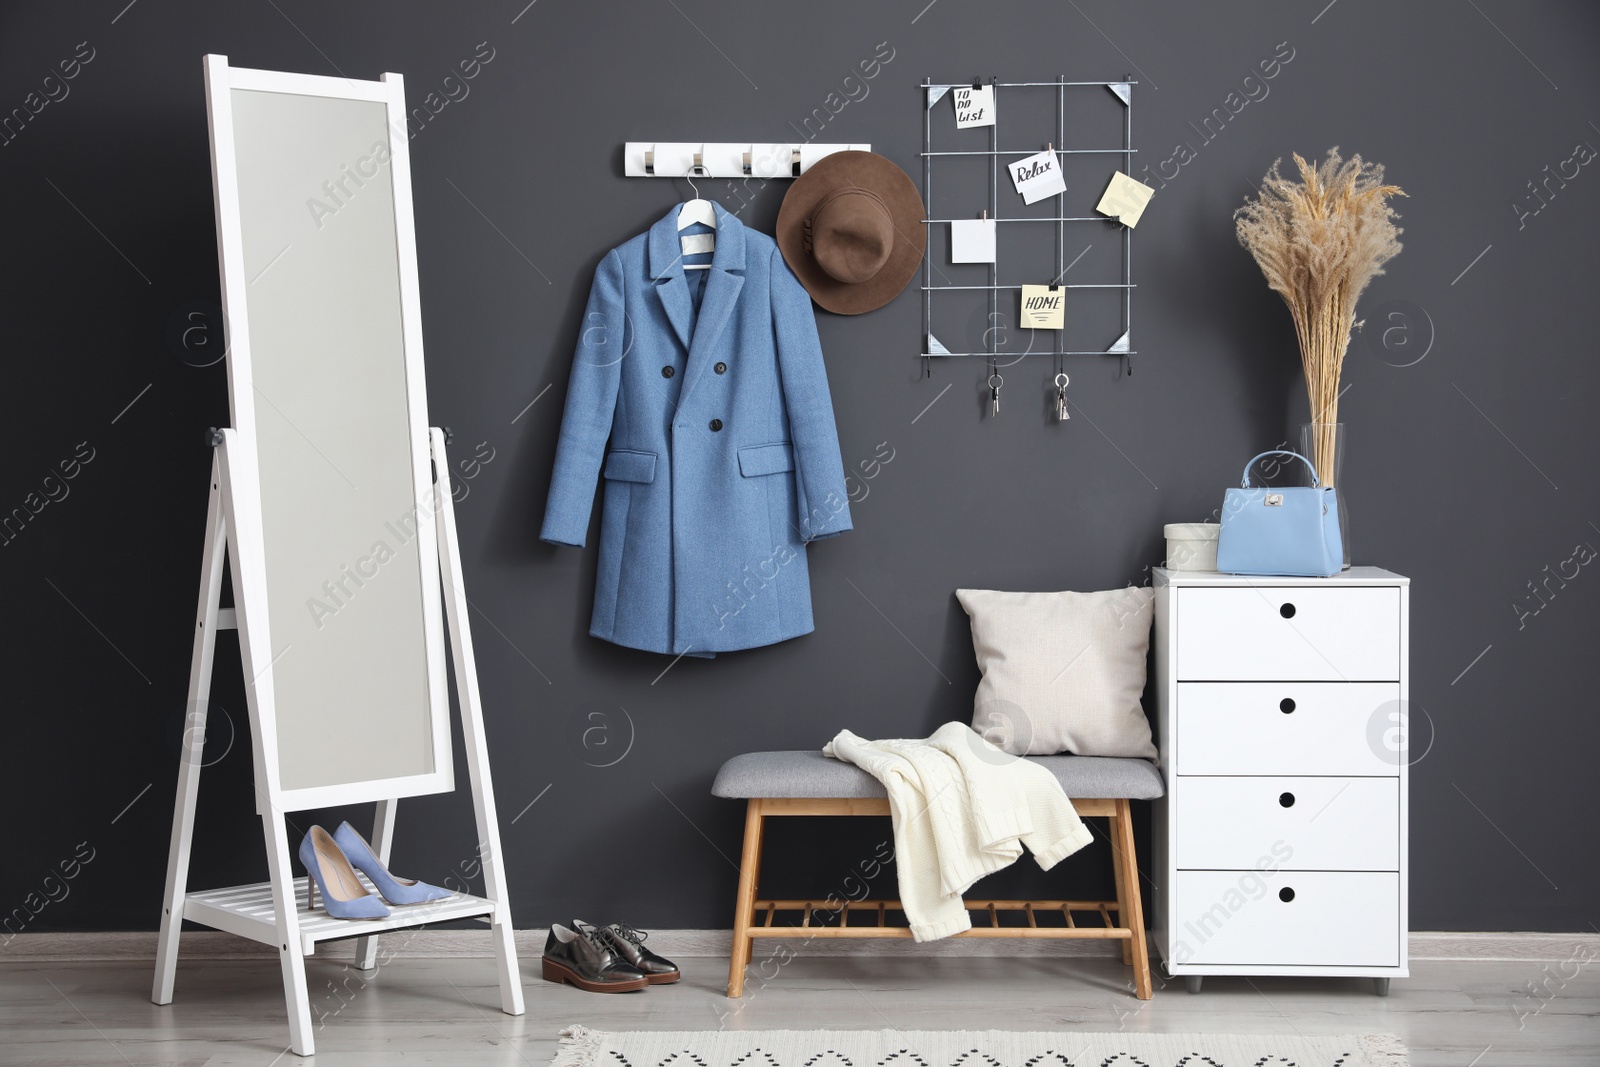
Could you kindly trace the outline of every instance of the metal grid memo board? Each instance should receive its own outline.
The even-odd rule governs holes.
[[[924,347],[920,355],[927,376],[932,377],[932,360],[940,358],[982,358],[990,361],[991,379],[1003,359],[1007,366],[1027,356],[1050,356],[1056,361],[1058,390],[1064,386],[1065,356],[1112,355],[1122,359],[1130,375],[1132,370],[1131,319],[1132,306],[1131,255],[1132,229],[1105,215],[1066,216],[1066,193],[1056,194],[1053,217],[1003,217],[999,208],[1001,158],[1020,158],[1040,152],[1041,146],[1003,150],[999,145],[1000,90],[1038,91],[1053,90],[1056,97],[1053,149],[1057,156],[1094,155],[1122,156],[1122,173],[1133,174],[1131,121],[1133,80],[1130,74],[1120,81],[1092,81],[1000,82],[991,76],[988,83],[995,91],[996,124],[989,126],[988,150],[936,151],[933,146],[933,110],[951,89],[980,86],[981,80],[936,84],[924,78],[923,196],[928,212],[922,282]],[[1056,334],[1054,346],[1022,352],[1001,352],[995,342],[996,330],[984,330],[984,351],[951,351],[933,334],[933,299],[937,291],[980,290],[988,292],[989,323],[995,322],[1001,292],[1020,292],[1020,284],[999,284],[998,246],[995,261],[988,264],[988,285],[935,284],[933,225],[966,220],[949,217],[934,217],[933,174],[936,159],[974,156],[989,158],[988,216],[999,225],[1019,223],[1053,223],[1055,227],[1055,281],[1067,290],[1118,290],[1121,296],[1120,333],[1106,349],[1066,349],[1066,330],[1035,332]],[[1066,226],[1070,223],[1096,223],[1121,229],[1121,282],[1065,283]],[[1122,147],[1067,147],[1066,92],[1082,89],[1109,91],[1122,105]]]

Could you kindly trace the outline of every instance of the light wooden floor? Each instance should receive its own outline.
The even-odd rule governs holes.
[[[1159,985],[1154,1000],[1140,1003],[1123,988],[1128,972],[1113,960],[796,958],[764,984],[755,966],[743,1002],[725,998],[726,963],[714,958],[686,959],[684,982],[635,994],[595,995],[539,981],[536,957],[524,961],[529,1014],[515,1019],[499,1013],[492,962],[485,959],[398,959],[366,977],[332,960],[307,961],[319,1031],[316,1067],[398,1063],[548,1067],[559,1027],[578,1022],[599,1029],[954,1029],[1191,1031],[1324,1034],[1386,1030],[1401,1035],[1416,1067],[1593,1067],[1600,1062],[1600,965],[1592,964],[1564,982],[1550,979],[1544,1009],[1519,1020],[1513,1003],[1530,1012],[1540,1003],[1517,996],[1547,976],[1536,962],[1419,962],[1385,1000],[1371,994],[1369,982],[1354,980],[1208,978],[1204,993],[1191,997],[1179,981]],[[142,963],[0,963],[0,1064],[12,1065],[289,1065],[278,967],[270,960],[200,961],[180,963],[175,1004],[159,1008],[148,1001],[151,967]]]

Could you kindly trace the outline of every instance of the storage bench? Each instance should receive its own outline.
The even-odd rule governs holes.
[[[855,765],[824,756],[819,750],[745,753],[723,764],[711,789],[716,796],[747,801],[728,988],[729,997],[742,996],[746,969],[757,939],[791,937],[800,929],[809,937],[910,938],[910,928],[888,924],[888,913],[901,911],[897,900],[825,901],[757,898],[765,819],[773,816],[889,816],[887,793],[879,781]],[[1139,880],[1130,815],[1130,801],[1154,799],[1165,794],[1162,773],[1146,760],[1062,755],[1026,758],[1054,772],[1081,818],[1108,818],[1117,898],[1110,901],[1068,900],[966,900],[967,910],[984,914],[988,921],[956,936],[1121,940],[1123,961],[1132,967],[1136,997],[1148,1000],[1152,994]],[[839,913],[837,925],[812,925],[812,916],[820,910]],[[1001,912],[1022,912],[1027,925],[1001,925]],[[776,915],[799,912],[800,925],[774,923]],[[851,912],[867,912],[869,923],[851,925]],[[1060,925],[1038,922],[1041,915],[1060,916]]]

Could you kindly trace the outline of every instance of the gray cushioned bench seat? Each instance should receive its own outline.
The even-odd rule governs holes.
[[[746,752],[723,763],[712,786],[713,795],[726,798],[881,798],[888,795],[879,781],[855,765],[823,755],[820,750]],[[1145,759],[1059,755],[1025,757],[1055,773],[1069,799],[1152,799],[1164,795],[1164,782],[1160,771]]]

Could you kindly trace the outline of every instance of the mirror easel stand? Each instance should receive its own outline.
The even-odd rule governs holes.
[[[445,611],[478,835],[475,859],[483,871],[484,897],[455,893],[441,901],[399,909],[387,919],[357,923],[307,911],[307,878],[294,876],[271,731],[262,731],[261,704],[271,701],[270,652],[260,635],[265,626],[251,627],[252,611],[264,604],[265,578],[254,457],[241,455],[253,445],[231,428],[218,431],[211,479],[185,734],[182,749],[152,998],[159,1005],[172,1003],[183,919],[278,947],[288,1012],[291,1050],[304,1057],[314,1053],[312,1010],[303,962],[321,942],[356,937],[355,966],[368,971],[377,965],[378,935],[395,929],[476,917],[490,922],[503,1012],[519,1016],[525,1011],[500,843],[443,433],[432,427],[428,435],[435,469],[434,508]],[[270,878],[264,883],[190,892],[187,886],[217,630],[237,627],[249,706],[258,812],[261,816]],[[398,800],[379,800],[370,841],[381,860],[389,862]],[[224,562],[231,564],[236,608],[219,607]]]

